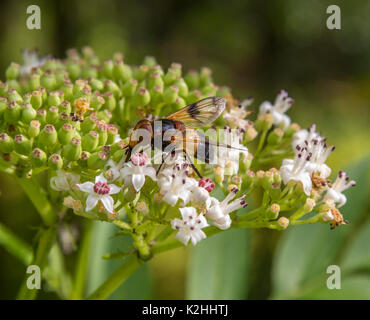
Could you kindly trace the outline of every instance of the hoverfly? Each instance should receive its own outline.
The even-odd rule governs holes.
[[[206,137],[195,129],[204,127],[210,124],[219,117],[224,110],[226,103],[226,99],[214,96],[209,97],[188,105],[164,118],[151,121],[147,119],[140,120],[134,128],[133,134],[131,133],[128,146],[126,161],[130,158],[133,148],[143,141],[141,138],[134,137],[134,133],[139,129],[146,130],[149,134],[151,147],[156,148],[155,141],[160,140],[162,151],[171,150],[166,156],[182,153],[188,161],[198,176],[201,178],[201,174],[191,160],[190,155],[207,163],[214,159],[214,150],[212,146],[220,146],[233,149],[242,150],[219,142],[215,142]],[[162,161],[157,171],[158,174],[165,160],[162,156]]]

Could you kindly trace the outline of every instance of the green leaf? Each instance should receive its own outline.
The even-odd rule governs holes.
[[[129,251],[133,248],[129,237],[113,237],[118,230],[116,226],[105,222],[97,222],[93,222],[93,228],[92,233],[94,236],[91,242],[90,257],[90,267],[87,286],[88,288],[87,296],[96,290],[104,281],[109,276],[118,268],[122,265],[122,260],[108,260],[101,258],[109,252],[114,252],[119,250],[124,251]],[[143,264],[137,271],[114,292],[110,295],[109,299],[117,300],[128,299],[151,299],[151,280],[147,264]]]
[[[186,299],[245,299],[247,295],[250,248],[250,235],[249,230],[237,229],[232,229],[220,233],[199,243],[191,250],[190,259],[190,267],[188,268],[186,294]]]
[[[273,291],[272,298],[292,298],[309,297],[309,291],[314,295],[315,290],[322,290],[326,289],[326,280],[329,275],[326,272],[328,266],[334,264],[343,268],[347,267],[349,262],[345,262],[347,256],[353,251],[352,244],[354,240],[358,235],[358,229],[361,225],[366,213],[367,206],[369,202],[368,193],[370,183],[369,174],[370,157],[366,157],[361,161],[347,170],[348,175],[357,182],[357,186],[346,191],[347,203],[341,210],[343,216],[352,223],[348,226],[343,226],[339,227],[334,230],[329,230],[328,225],[305,225],[288,228],[279,244],[274,260],[273,273]],[[366,258],[359,257],[360,260]]]

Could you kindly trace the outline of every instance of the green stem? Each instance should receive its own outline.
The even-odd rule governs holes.
[[[113,273],[111,274],[99,288],[88,297],[89,300],[99,300],[103,299],[108,298],[110,294],[116,290],[121,284],[123,282],[133,273],[141,266],[142,262],[135,256],[131,256]]]
[[[255,153],[254,158],[257,159],[257,157],[260,152],[261,151],[265,141],[268,130],[263,130],[261,137],[259,141],[258,147]]]
[[[92,225],[91,221],[86,221],[84,228],[84,233],[80,248],[79,253],[75,274],[71,295],[70,299],[74,300],[78,300],[83,299],[87,275],[88,267],[88,260],[89,252],[91,237],[92,229]]]
[[[57,232],[56,227],[51,227],[41,231],[41,234],[39,236],[38,246],[33,260],[31,265],[35,265],[39,267],[42,273],[44,267],[47,262],[48,255],[53,244],[56,238]],[[31,300],[35,299],[37,295],[39,290],[35,289],[29,289],[27,286],[27,282],[28,276],[27,275],[21,287],[17,296],[17,299],[22,300]]]
[[[5,226],[0,223],[0,244],[11,254],[18,258],[23,264],[27,266],[31,263],[33,254],[31,247],[15,234]]]
[[[40,215],[43,221],[46,226],[51,226],[57,221],[57,216],[54,211],[53,208],[47,198],[45,192],[42,188],[38,183],[35,178],[31,177],[32,178],[20,178],[16,177],[17,181],[22,187],[28,197],[36,208]]]

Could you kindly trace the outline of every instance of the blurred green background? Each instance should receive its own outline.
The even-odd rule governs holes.
[[[185,70],[208,66],[213,69],[215,83],[229,86],[237,98],[253,96],[255,101],[251,109],[257,110],[263,100],[273,100],[280,89],[285,88],[296,102],[288,113],[292,119],[305,127],[315,122],[329,142],[337,147],[327,162],[335,172],[346,168],[359,185],[347,192],[348,201],[342,212],[352,224],[330,231],[327,225],[298,226],[281,233],[268,230],[235,230],[220,234],[199,244],[196,248],[181,248],[158,256],[140,269],[109,298],[116,299],[180,299],[185,298],[214,299],[265,299],[269,298],[370,299],[370,241],[369,196],[370,130],[370,1],[335,1],[341,8],[342,30],[330,30],[326,29],[326,9],[333,1],[315,0],[308,1],[298,0],[244,1],[154,1],[145,3],[141,1],[7,1],[0,3],[0,73],[3,80],[5,68],[12,61],[21,62],[21,49],[26,48],[38,48],[41,55],[49,54],[62,59],[67,48],[91,45],[101,59],[110,58],[114,52],[123,51],[126,62],[140,64],[145,55],[153,55],[165,68],[173,61],[182,63]],[[4,174],[0,174],[0,221],[31,245],[40,221],[36,212],[15,181]],[[128,245],[123,238],[111,238],[115,231],[110,224],[95,223],[90,261],[89,292],[93,290],[122,262],[102,260],[100,256]],[[14,298],[25,275],[25,266],[0,246],[0,299]],[[326,268],[331,264],[338,264],[342,270],[342,290],[329,290],[326,286]],[[26,26],[26,7],[35,3],[41,7],[41,30],[28,30]],[[65,268],[72,272],[76,254],[75,250],[67,256]],[[54,293],[43,290],[39,298],[57,298]],[[80,219],[71,222],[76,230],[80,230]]]

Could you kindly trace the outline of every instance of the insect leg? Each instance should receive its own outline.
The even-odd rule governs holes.
[[[187,158],[191,166],[196,173],[201,180],[202,178],[202,176],[199,171],[195,166],[192,161],[185,149],[182,149],[182,151],[185,156],[185,158]]]

